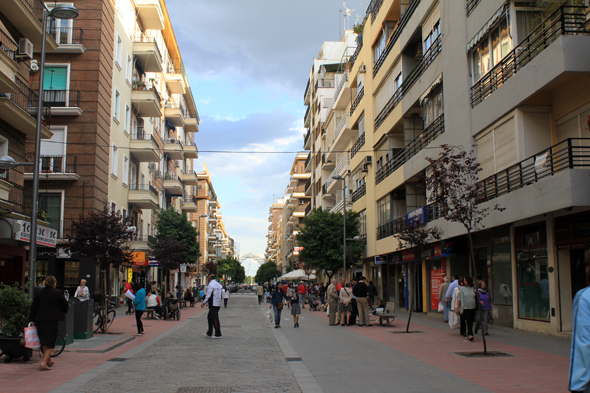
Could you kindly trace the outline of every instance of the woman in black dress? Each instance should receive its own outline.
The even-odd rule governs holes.
[[[68,311],[69,305],[62,291],[56,289],[56,279],[52,276],[47,276],[44,282],[45,287],[35,293],[31,309],[30,320],[37,329],[39,338],[43,353],[43,358],[40,366],[40,370],[51,370],[51,366],[55,363],[49,358],[55,345],[58,331],[58,322],[65,319],[65,314]]]

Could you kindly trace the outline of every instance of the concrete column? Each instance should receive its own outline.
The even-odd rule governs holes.
[[[560,296],[559,291],[559,276],[557,248],[555,242],[555,234],[553,212],[546,215],[547,241],[548,269],[549,270],[548,277],[550,285],[550,320],[551,326],[550,333],[555,334],[561,330],[561,320],[559,300]]]

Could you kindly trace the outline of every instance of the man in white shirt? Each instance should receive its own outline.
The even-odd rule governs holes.
[[[150,291],[147,296],[147,309],[153,309],[154,311],[154,317],[159,320],[162,312],[162,309],[159,297],[154,293]]]
[[[214,274],[208,275],[209,283],[207,287],[205,299],[204,298],[203,303],[208,305],[209,309],[208,316],[208,329],[205,335],[211,338],[221,339],[222,337],[220,329],[219,315],[218,315],[222,302],[223,287],[215,278]],[[213,329],[215,329],[215,334],[213,337]]]

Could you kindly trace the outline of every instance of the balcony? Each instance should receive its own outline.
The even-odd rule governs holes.
[[[156,40],[142,34],[134,38],[133,50],[133,54],[145,72],[153,72],[158,73],[163,71],[163,60],[159,49]]]
[[[50,31],[48,32],[54,39],[58,46],[52,53],[75,54],[84,54],[86,49],[83,44],[84,30],[78,27],[58,27],[54,25],[49,27]]]
[[[304,94],[304,105],[309,105],[310,103],[311,94],[310,85],[310,79],[308,79],[306,87]]]
[[[136,132],[132,133],[129,147],[131,155],[139,162],[159,162],[160,158],[160,154],[158,146],[153,136],[145,132],[143,128],[139,127]]]
[[[311,109],[310,111],[311,106],[308,106],[304,117],[304,127],[309,127],[311,122]]]
[[[376,235],[376,239],[379,240],[383,239],[387,237],[392,236],[402,231],[406,226],[406,218],[405,216],[393,220],[377,227]]]
[[[159,199],[158,201],[159,194],[156,188],[153,187],[152,184],[130,184],[129,187],[128,198],[128,202],[141,209],[145,209],[154,210],[158,208]]]
[[[173,102],[169,102],[165,108],[164,114],[166,119],[172,126],[177,127],[184,127],[185,125],[184,118],[185,120],[186,109],[181,105],[183,104],[178,104]]]
[[[30,217],[32,213],[32,191],[29,189],[3,179],[0,183],[2,187],[0,193],[0,208],[5,209]]]
[[[437,56],[442,49],[442,41],[440,35],[432,44],[430,48],[425,52],[422,58],[414,67],[406,77],[406,78],[401,85],[395,92],[375,119],[375,130],[377,130],[381,124],[385,121],[387,117],[393,110],[416,82]],[[413,4],[419,2],[419,0],[414,0]]]
[[[11,38],[7,36],[4,32],[0,30],[0,93],[15,93],[18,91],[18,87],[15,82],[15,77],[18,70],[18,65],[15,59],[15,57],[18,48]]]
[[[132,104],[135,109],[135,113],[140,117],[161,117],[161,98],[156,88],[150,83],[147,84],[139,81],[134,81],[131,97]]]
[[[183,148],[185,158],[190,159],[197,159],[198,157],[198,149],[192,138],[192,135],[186,137],[185,142]]]
[[[163,188],[172,196],[184,196],[184,185],[181,179],[174,173],[168,173],[164,175]]]
[[[590,33],[584,29],[585,19],[583,12],[584,6],[562,6],[550,16],[515,48],[485,75],[471,87],[471,106],[474,107],[478,105],[520,71],[561,36],[588,36]],[[586,54],[572,53],[572,56],[582,56]]]
[[[375,177],[376,184],[380,183],[402,166],[409,160],[426,147],[440,135],[445,132],[444,121],[444,114],[436,119],[419,135],[390,159],[384,166],[377,170]]]
[[[326,186],[326,190],[330,193],[332,187],[336,182],[340,182],[341,180],[337,181],[333,179],[334,176],[342,174],[350,170],[350,157],[349,153],[344,153],[343,157],[340,160],[330,175],[328,179],[325,184]]]
[[[307,150],[311,150],[311,131],[308,127],[306,134],[304,136],[304,149]]]
[[[350,95],[349,74],[348,70],[341,74],[339,82],[334,94],[334,109],[339,110],[343,110],[349,105],[350,101]]]
[[[43,90],[43,100],[45,105],[51,107],[51,116],[80,116],[83,112],[80,106],[81,96],[81,92],[77,90]]]
[[[345,200],[341,199],[329,210],[332,213],[341,213],[344,205],[344,201]],[[351,202],[350,199],[347,198],[346,203],[346,209],[349,210],[350,210],[351,206]]]
[[[473,11],[479,4],[481,0],[467,0],[466,3],[466,15],[469,16],[470,16]]]
[[[198,116],[196,112],[188,111],[187,109],[184,121],[185,125],[184,126],[185,132],[198,132],[199,121],[197,117]]]
[[[144,29],[155,30],[164,30],[165,26],[165,21],[162,9],[159,0],[136,0],[135,3],[136,3],[137,13],[142,26]]]
[[[39,51],[42,47],[43,33],[43,18],[46,8],[44,4],[41,0],[2,0],[2,12],[7,20],[25,37],[31,41],[35,49]],[[57,49],[57,44],[53,38],[48,34],[46,38],[46,50],[49,52]]]
[[[180,94],[182,95],[186,93],[186,86],[184,78],[181,73],[168,73],[165,77],[167,86],[171,94]]]
[[[19,90],[15,93],[0,93],[0,119],[4,121],[24,134],[30,139],[35,139],[36,133],[36,122],[38,99],[38,95],[30,89],[25,82],[18,78],[14,79]],[[44,104],[43,111],[44,122],[42,126],[41,135],[41,139],[50,139],[53,134],[46,128],[50,113],[50,108]]]
[[[170,138],[164,140],[164,152],[173,160],[184,160],[183,146],[178,139]]]
[[[184,198],[184,203],[182,206],[182,211],[185,212],[197,212],[197,205],[195,201],[194,196],[190,193],[185,193]]]
[[[196,173],[191,170],[184,170],[183,172],[182,170],[180,177],[182,181],[185,185],[192,186],[196,186],[198,182],[197,180],[198,180]]]
[[[351,195],[352,201],[353,203],[359,200],[364,196],[366,195],[366,185],[364,182],[361,186],[354,191],[352,193],[352,197]]]
[[[79,179],[77,163],[77,156],[71,155],[59,155],[55,156],[40,156],[40,166],[39,179],[43,181],[75,181]],[[25,166],[24,180],[33,180],[34,168],[33,166]],[[34,162],[34,155],[26,155],[26,162],[30,163]]]
[[[362,100],[364,96],[364,86],[363,86],[357,95],[351,106],[350,112],[350,116],[352,116],[358,106]]]
[[[308,179],[305,185],[305,196],[311,196],[312,188],[312,184],[311,179],[312,178]]]
[[[132,237],[125,243],[129,248],[130,251],[151,251],[151,249],[148,242],[156,240],[152,236],[140,234]]]
[[[365,143],[365,133],[363,132],[362,134],[353,145],[350,152],[351,154],[351,160],[357,154],[364,145]]]

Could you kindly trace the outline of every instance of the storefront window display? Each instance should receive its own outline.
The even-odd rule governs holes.
[[[512,290],[511,251],[511,247],[510,243],[506,243],[492,246],[492,265],[493,263],[492,277],[493,289],[492,294],[494,303],[501,304],[512,305],[513,301]]]
[[[42,286],[44,280],[48,274],[48,261],[42,260],[36,260],[35,281],[35,286]],[[29,269],[29,260],[27,260],[25,264],[25,273],[26,279],[28,279]]]
[[[519,318],[539,320],[546,321],[550,321],[550,297],[548,275],[548,268],[547,249],[545,247],[520,251],[517,252],[518,299],[519,302],[518,307]]]

